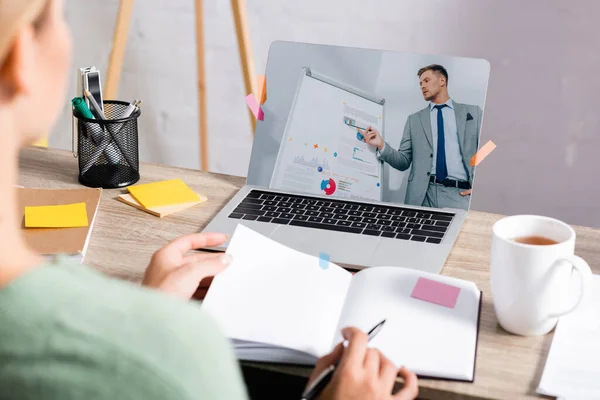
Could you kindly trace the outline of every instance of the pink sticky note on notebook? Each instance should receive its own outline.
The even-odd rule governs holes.
[[[251,110],[257,120],[264,120],[264,115],[263,111],[253,95],[254,94],[250,94],[246,96],[246,102],[248,106]]]
[[[458,296],[460,292],[460,288],[450,285],[420,277],[412,292],[411,297],[447,307],[450,308],[454,308],[457,302]]]

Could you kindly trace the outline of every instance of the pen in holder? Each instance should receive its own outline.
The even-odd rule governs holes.
[[[141,113],[139,108],[126,102],[118,101],[104,101],[104,119],[98,119],[92,114],[82,98],[74,98],[73,103],[73,114],[77,122],[77,144],[79,167],[79,182],[88,187],[119,188],[128,186],[137,182],[140,178],[139,171],[138,120]]]

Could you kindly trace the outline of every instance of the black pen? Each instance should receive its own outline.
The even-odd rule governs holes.
[[[329,383],[338,364],[337,362],[336,365],[332,365],[328,366],[325,370],[321,372],[309,387],[303,392],[302,400],[311,400],[317,397],[327,385]],[[368,333],[368,340],[370,341],[381,329],[386,321],[385,319],[384,319],[372,328]]]

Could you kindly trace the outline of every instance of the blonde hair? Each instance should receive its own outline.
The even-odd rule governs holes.
[[[34,22],[40,15],[50,0],[0,0],[0,66],[2,66],[18,31],[25,25]]]

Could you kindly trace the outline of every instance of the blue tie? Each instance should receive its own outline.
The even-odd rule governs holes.
[[[448,174],[446,162],[445,147],[444,124],[442,110],[443,108],[449,106],[446,104],[442,104],[434,106],[437,110],[437,132],[438,136],[437,141],[436,169],[436,180],[442,182],[447,178]]]

